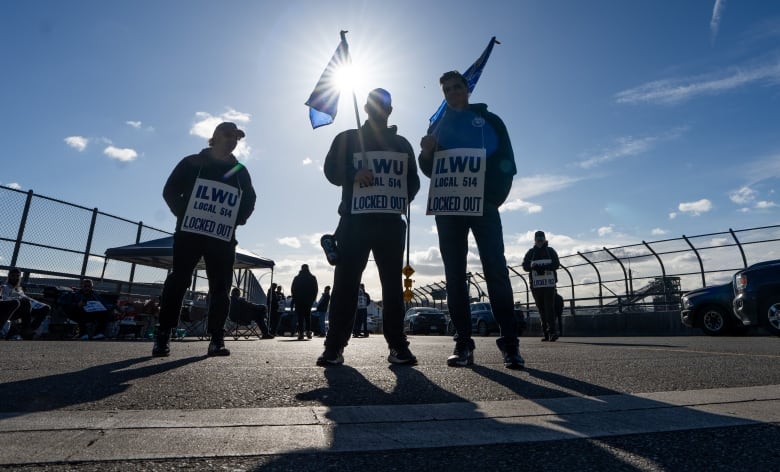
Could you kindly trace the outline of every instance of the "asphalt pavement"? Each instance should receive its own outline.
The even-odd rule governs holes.
[[[780,338],[765,336],[727,337],[566,337],[550,344],[525,336],[520,343],[527,369],[515,372],[504,368],[493,337],[476,338],[475,366],[451,369],[444,363],[454,344],[445,336],[411,336],[411,347],[420,362],[415,366],[391,366],[387,361],[387,347],[381,335],[353,340],[344,352],[344,366],[321,368],[314,364],[322,349],[322,339],[298,341],[294,338],[228,340],[231,357],[206,358],[207,342],[193,338],[173,343],[169,358],[152,358],[150,341],[0,341],[0,470],[87,471],[228,470],[364,471],[423,470],[672,470],[780,470],[780,368]]]

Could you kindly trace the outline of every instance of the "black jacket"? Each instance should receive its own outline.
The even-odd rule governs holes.
[[[254,209],[256,200],[256,194],[252,184],[250,175],[246,168],[242,165],[239,170],[226,179],[223,178],[227,172],[234,168],[238,163],[234,156],[230,155],[227,161],[215,159],[211,155],[210,148],[205,148],[198,154],[193,154],[182,159],[172,171],[163,189],[163,197],[172,213],[177,217],[176,232],[181,228],[182,221],[197,177],[223,182],[241,190],[241,200],[236,221],[236,225],[244,225]]]
[[[324,171],[326,178],[333,184],[342,187],[342,196],[338,214],[345,215],[350,213],[354,178],[357,171],[353,164],[353,155],[360,152],[360,145],[357,129],[352,129],[340,133],[336,136],[326,157]],[[409,142],[402,136],[397,134],[397,126],[392,126],[381,129],[374,128],[367,120],[361,128],[364,143],[365,151],[390,151],[408,154],[407,184],[408,204],[413,200],[420,188],[420,182],[413,150]]]
[[[548,246],[546,241],[541,248],[534,246],[528,251],[524,257],[522,265],[523,269],[528,272],[535,271],[541,275],[544,271],[554,271],[556,283],[558,279],[556,271],[560,266],[559,257],[554,249]],[[535,265],[532,269],[531,262],[537,260],[542,260],[544,259],[548,259],[552,260],[549,264]]]
[[[318,285],[315,276],[307,270],[302,269],[294,278],[291,285],[291,295],[295,306],[300,307],[302,305],[311,308],[316,298],[318,291]]]

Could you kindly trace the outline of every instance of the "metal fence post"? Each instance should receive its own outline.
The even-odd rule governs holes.
[[[740,252],[743,262],[743,267],[746,268],[747,266],[747,262],[745,254],[741,244],[732,228],[729,228],[729,231],[736,243]]]
[[[98,213],[98,209],[94,208],[92,211],[92,216],[86,245],[85,250],[81,272],[80,276],[83,278],[85,277],[89,258],[91,251],[91,246],[95,228]]]
[[[603,308],[603,296],[602,281],[600,273],[598,269],[595,264],[582,254],[582,253],[578,251],[577,254],[584,259],[587,263],[591,265],[596,273],[598,279],[599,295],[599,309],[602,310]]]
[[[706,283],[704,269],[702,260],[698,251],[694,246],[690,240],[683,233],[682,237],[684,241],[688,244],[695,254],[697,258],[699,263],[702,282],[702,287],[706,287]]]
[[[33,190],[28,190],[25,204],[20,222],[12,256],[10,264],[12,267],[17,265],[18,256],[23,239],[24,231],[26,224],[27,219],[29,212],[33,195]]]

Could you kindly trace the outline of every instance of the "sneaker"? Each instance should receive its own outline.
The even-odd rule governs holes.
[[[152,357],[165,357],[169,356],[170,352],[170,345],[169,347],[170,336],[161,334],[157,335],[154,346],[152,352]]]
[[[100,333],[96,335],[91,339],[94,340],[101,340],[105,338],[105,335],[101,333]]]
[[[519,370],[524,368],[525,363],[523,358],[516,352],[513,353],[505,351],[502,351],[504,366],[509,369]]]
[[[392,348],[389,355],[387,359],[390,363],[394,364],[398,364],[413,365],[417,364],[417,359],[411,352],[407,346],[401,346],[403,347]]]
[[[262,335],[261,339],[273,339],[276,337],[268,333]]]
[[[447,365],[453,367],[459,367],[473,365],[474,361],[473,350],[468,347],[456,345],[452,355],[447,359]]]
[[[230,356],[230,351],[225,347],[224,340],[224,335],[221,333],[217,334],[211,334],[211,340],[209,344],[207,352],[207,356],[213,357],[214,356]]]
[[[326,234],[321,237],[320,243],[325,253],[326,257],[329,264],[335,266],[338,262],[339,255],[336,240],[334,235]]]
[[[319,356],[316,361],[316,365],[321,366],[334,366],[343,364],[344,360],[342,355],[343,349],[338,349],[330,348],[326,347],[322,355]]]
[[[551,334],[549,338],[550,343],[551,342],[554,342],[558,340],[559,339],[559,335],[557,334]]]
[[[86,334],[82,336],[81,335],[80,340],[89,340],[90,338],[88,334]]]
[[[304,334],[302,333],[300,333],[297,338],[299,340],[304,340]]]
[[[306,336],[308,339],[312,339],[312,332],[310,331],[309,330],[306,334]]]

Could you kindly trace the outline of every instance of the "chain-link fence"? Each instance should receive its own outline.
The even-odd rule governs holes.
[[[76,285],[79,279],[89,278],[95,280],[97,289],[126,296],[145,298],[160,294],[162,285],[167,275],[167,270],[105,258],[105,253],[108,248],[130,245],[169,236],[169,232],[102,212],[95,208],[84,207],[26,191],[0,186],[0,200],[4,202],[0,209],[0,271],[17,266],[25,274],[23,284],[30,293],[38,292],[43,286]],[[252,273],[246,270],[240,277],[249,300],[264,301],[259,284]],[[196,275],[192,288],[196,290],[208,290],[205,277]]]
[[[570,314],[617,313],[631,313],[647,311],[677,311],[681,294],[694,289],[729,282],[733,274],[753,263],[780,258],[780,226],[768,226],[691,236],[641,243],[611,248],[606,247],[560,255],[561,267],[558,271],[558,291],[564,298]],[[526,311],[534,311],[535,307],[529,284],[528,274],[519,266],[509,266],[516,305]],[[414,304],[439,306],[446,309],[446,282],[442,281],[414,289]],[[470,297],[475,301],[487,300],[487,290],[483,273],[471,271],[468,275]]]

